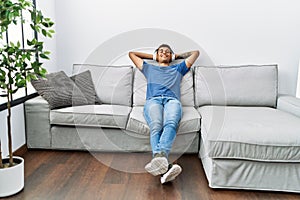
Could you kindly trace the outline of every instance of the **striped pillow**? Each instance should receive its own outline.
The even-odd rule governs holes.
[[[101,104],[101,102],[99,98],[96,93],[94,85],[92,79],[91,72],[88,70],[81,73],[74,75],[70,77],[74,82],[79,89],[80,89],[82,93],[85,97],[87,101],[87,104]]]
[[[32,80],[31,82],[33,86],[36,90],[40,96],[42,96],[49,104],[50,109],[62,108],[63,107],[82,105],[88,104],[88,102],[83,93],[74,82],[71,78],[66,75],[63,71],[52,73],[46,75],[46,79],[40,78],[36,80]]]

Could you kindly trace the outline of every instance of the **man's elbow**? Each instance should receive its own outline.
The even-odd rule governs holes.
[[[129,52],[128,55],[131,59],[133,52]]]

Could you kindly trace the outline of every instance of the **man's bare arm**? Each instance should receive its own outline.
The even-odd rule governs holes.
[[[129,56],[131,60],[132,60],[136,67],[137,67],[141,70],[142,70],[143,64],[143,59],[153,59],[153,55],[151,54],[139,52],[129,52]]]
[[[197,49],[196,51],[192,51],[179,54],[176,54],[175,57],[177,59],[185,59],[186,64],[189,69],[194,63],[198,57],[200,53]]]

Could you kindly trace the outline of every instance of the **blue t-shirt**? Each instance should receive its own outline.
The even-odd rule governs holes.
[[[147,91],[146,98],[147,100],[152,98],[153,97],[162,96],[173,97],[179,100],[180,100],[180,85],[182,78],[189,70],[189,69],[186,65],[185,61],[181,62],[181,63],[168,66],[165,67],[157,66],[150,64],[144,61],[143,66],[141,72],[143,73],[147,80]]]

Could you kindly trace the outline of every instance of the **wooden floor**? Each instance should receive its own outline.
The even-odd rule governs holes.
[[[155,177],[144,172],[144,166],[150,158],[150,154],[134,153],[97,153],[66,151],[51,151],[31,150],[24,155],[25,163],[25,188],[19,193],[7,199],[50,200],[61,200],[65,199],[78,200],[100,199],[105,200],[146,200],[151,199],[155,200],[168,199],[175,200],[179,199],[194,200],[232,200],[237,199],[248,200],[282,199],[287,200],[300,199],[300,195],[292,193],[267,192],[236,190],[220,190],[210,189],[206,180],[202,166],[196,154],[182,156],[176,161],[182,166],[183,170],[182,174],[173,182],[165,185],[160,184],[159,177]]]

